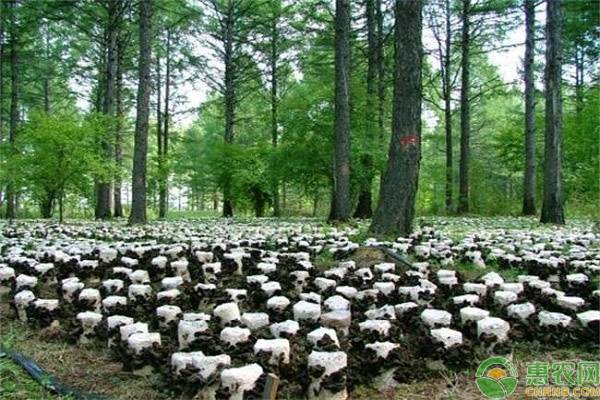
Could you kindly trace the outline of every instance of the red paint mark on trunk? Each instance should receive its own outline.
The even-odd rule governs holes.
[[[419,139],[418,135],[416,135],[410,134],[412,135],[407,135],[403,136],[400,138],[400,142],[403,147],[405,147],[413,145],[418,145],[419,141]]]

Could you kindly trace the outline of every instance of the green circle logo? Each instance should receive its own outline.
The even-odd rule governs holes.
[[[505,399],[515,391],[518,381],[518,376],[517,371],[512,363],[505,357],[491,357],[482,362],[476,372],[476,384],[482,394],[493,400],[498,400]]]

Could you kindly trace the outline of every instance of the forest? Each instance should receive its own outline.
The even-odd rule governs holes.
[[[311,400],[585,398],[600,397],[600,93],[599,88],[600,0],[0,0],[0,399],[169,400],[307,399]]]
[[[0,205],[5,218],[127,218],[132,222],[196,215],[249,216],[312,216],[333,221],[373,218],[373,232],[408,233],[415,215],[541,215],[541,221],[563,223],[566,214],[575,217],[597,215],[599,187],[598,84],[599,8],[595,0],[531,1],[512,0],[348,1],[142,0],[2,1],[0,39]]]

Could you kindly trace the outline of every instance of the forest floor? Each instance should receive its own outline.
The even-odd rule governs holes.
[[[121,363],[112,360],[106,347],[99,344],[70,344],[66,342],[67,333],[55,328],[36,329],[18,321],[8,306],[8,294],[0,294],[0,344],[17,351],[33,359],[46,371],[57,378],[59,382],[80,391],[103,395],[110,399],[141,399],[145,400],[174,399],[171,394],[160,390],[161,378],[154,374],[141,375],[123,371]],[[429,378],[384,391],[359,386],[348,397],[355,400],[427,399],[462,400],[483,398],[475,384],[475,369],[457,372],[447,369],[441,365]],[[518,371],[520,384],[511,398],[525,398],[524,385],[527,363],[532,361],[545,362],[560,361],[599,360],[600,354],[593,354],[577,348],[557,349],[551,351],[533,343],[515,344],[512,356],[513,362]],[[0,399],[23,400],[50,399],[67,399],[52,394],[31,378],[15,363],[0,357]],[[507,279],[514,279],[525,271],[517,269],[497,270],[493,267],[477,268],[470,264],[459,264],[454,267],[467,278],[472,279],[494,270]],[[314,260],[317,267],[326,268],[334,261],[326,258]],[[456,231],[456,237],[464,236],[464,232]]]
[[[141,376],[122,371],[120,363],[112,360],[105,346],[91,344],[87,345],[74,345],[66,343],[60,331],[50,328],[35,330],[15,319],[11,314],[6,303],[6,299],[2,299],[0,306],[0,343],[22,353],[35,360],[46,371],[54,376],[62,383],[80,391],[104,395],[111,399],[136,400],[160,400],[173,399],[172,395],[156,390],[160,383],[154,375]],[[351,400],[469,400],[483,398],[475,384],[475,370],[457,372],[441,369],[434,377],[409,384],[403,384],[397,388],[386,391],[380,391],[360,386],[350,394]],[[23,400],[47,400],[69,399],[51,394],[29,376],[18,366],[10,361],[0,358],[0,399]],[[548,362],[589,360],[591,355],[579,349],[562,349],[549,352],[528,345],[516,348],[513,354],[513,360],[521,378],[526,376],[526,364],[533,361]],[[512,398],[525,398],[524,385],[520,385]]]

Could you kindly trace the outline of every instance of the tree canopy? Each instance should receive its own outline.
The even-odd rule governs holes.
[[[419,151],[408,164],[416,165],[414,207],[417,214],[521,214],[525,193],[533,204],[533,212],[540,210],[544,183],[545,88],[543,51],[549,40],[545,2],[510,0],[452,0],[414,1],[417,8],[408,10],[393,0],[336,1],[168,0],[70,1],[42,0],[34,2],[2,1],[0,19],[0,204],[3,216],[16,217],[119,217],[129,215],[133,193],[143,190],[149,218],[165,218],[171,213],[190,211],[223,215],[306,215],[345,220],[351,217],[369,218],[384,199],[385,178],[396,140],[419,142]],[[563,0],[560,4],[562,143],[562,193],[567,216],[596,214],[599,183],[598,96],[599,12],[594,0]],[[407,94],[393,82],[407,78],[414,55],[396,53],[407,48],[409,33],[423,39],[414,76],[422,76],[418,95]],[[396,104],[406,97],[419,104],[419,139],[413,131],[399,136],[393,121],[406,125],[413,106]],[[418,19],[422,33],[396,31],[398,18]],[[528,5],[534,23],[528,34],[534,49],[525,56],[525,19]],[[143,184],[133,189],[140,161],[147,167]],[[145,136],[148,140],[136,159],[134,149]],[[511,54],[510,66],[496,62],[504,54]],[[147,3],[152,14],[141,13]],[[519,74],[507,74],[508,66]]]

